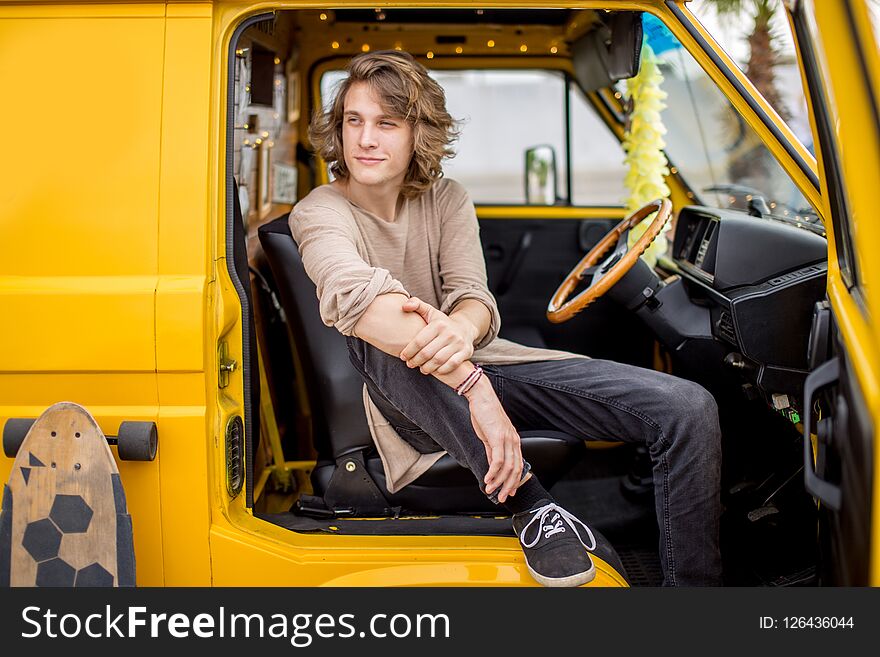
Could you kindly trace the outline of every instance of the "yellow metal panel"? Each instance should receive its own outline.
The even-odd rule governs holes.
[[[0,322],[0,344],[8,345],[1,367],[6,372],[78,370],[84,372],[111,371],[151,371],[155,370],[154,331],[154,298],[155,278],[143,276],[26,276],[0,275],[0,305],[9,321]]]
[[[157,423],[159,434],[160,488],[154,493],[161,496],[162,535],[164,559],[164,584],[172,586],[203,586],[211,584],[211,562],[208,545],[210,519],[209,476],[206,466],[206,458],[211,434],[207,421],[205,401],[205,379],[203,374],[160,374],[158,375],[161,406]]]
[[[594,219],[598,220],[621,219],[626,215],[623,207],[581,207],[547,206],[477,206],[476,211],[479,219]]]
[[[164,18],[123,19],[119,18],[29,20],[0,17],[0,85],[18,101],[0,103],[0,123],[17,130],[21,142],[1,160],[0,229],[4,238],[0,247],[0,276],[95,275],[108,276],[156,274],[156,231],[163,34]]]
[[[19,102],[0,103],[0,122],[21,128],[22,143],[0,161],[0,234],[0,305],[15,322],[3,322],[0,340],[12,346],[2,367],[7,370],[137,371],[155,369],[153,337],[153,291],[155,287],[159,117],[164,20],[155,7],[126,5],[113,7],[0,7],[0,87],[14,91]],[[22,124],[22,107],[27,107],[27,125]]]
[[[538,586],[527,570],[521,549],[516,538],[484,537],[401,537],[329,536],[317,537],[328,549],[301,551],[285,546],[283,542],[307,537],[266,523],[261,523],[266,527],[260,532],[252,535],[216,524],[212,527],[211,544],[215,576],[214,584],[220,586]],[[602,560],[594,557],[597,573],[590,586],[626,586],[624,579]],[[240,568],[241,563],[248,563],[248,569]]]
[[[118,4],[111,1],[105,3],[93,2],[58,4],[47,5],[44,0],[0,0],[0,17],[6,16],[18,18],[52,18],[56,17],[85,19],[92,18],[133,18],[144,17],[149,18],[164,17],[165,13],[164,3],[160,2],[137,4]]]
[[[159,371],[203,371],[205,367],[205,336],[204,325],[205,321],[206,285],[204,276],[161,276],[156,293],[156,350],[157,366]],[[171,398],[168,403],[178,403]]]
[[[169,1],[166,6],[167,8],[166,15],[169,19],[174,18],[210,18],[213,14],[213,2],[208,2],[198,3]]]
[[[164,275],[175,274],[205,274],[207,270],[208,177],[209,93],[211,63],[210,54],[210,12],[198,18],[187,17],[194,10],[201,10],[197,4],[169,7],[169,14],[188,9],[181,17],[168,18],[165,45],[165,72],[162,101],[161,178],[159,237],[159,272]]]

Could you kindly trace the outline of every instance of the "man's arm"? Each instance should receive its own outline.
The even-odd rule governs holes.
[[[464,395],[468,402],[473,427],[479,439],[484,443],[489,469],[484,479],[486,494],[498,491],[498,500],[503,503],[509,495],[514,495],[520,482],[523,465],[519,435],[506,414],[487,376],[482,376],[474,386]],[[427,324],[419,313],[406,312],[401,309],[407,298],[404,294],[390,293],[377,296],[360,318],[354,328],[354,335],[388,354],[396,357]],[[469,361],[465,361],[445,375],[435,371],[430,374],[453,389],[462,383],[475,366]],[[465,307],[462,312],[471,313],[471,309]],[[432,308],[431,312],[441,314],[438,310]]]
[[[418,313],[406,312],[401,309],[407,298],[404,294],[391,293],[377,296],[360,318],[355,326],[354,335],[390,355],[400,357],[401,352],[427,324]],[[433,374],[439,380],[453,388],[459,385],[474,367],[468,360],[448,374]]]
[[[475,345],[482,341],[490,327],[491,315],[488,308],[481,302],[475,299],[463,299],[454,308],[448,317],[467,323],[474,328],[474,336],[471,343]]]

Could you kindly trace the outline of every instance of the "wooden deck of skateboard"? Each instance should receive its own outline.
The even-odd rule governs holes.
[[[117,466],[105,438],[96,422],[84,408],[71,402],[60,402],[47,409],[33,424],[18,451],[7,483],[4,487],[0,520],[0,586],[135,586],[135,567],[131,523]]]

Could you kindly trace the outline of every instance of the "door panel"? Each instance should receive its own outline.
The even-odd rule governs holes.
[[[841,509],[837,512],[827,508],[820,511],[820,530],[821,578],[824,583],[849,586],[865,586],[868,582],[869,567],[870,525],[864,521],[870,517],[873,450],[868,412],[844,350],[840,357],[840,377],[832,411],[832,435],[825,465],[825,477],[838,482],[841,490]]]
[[[816,474],[834,488],[826,488],[825,493],[831,493],[832,504],[820,503],[819,537],[821,582],[827,585],[878,585],[880,567],[874,501],[877,497],[875,472],[878,395],[878,335],[876,315],[868,311],[877,307],[880,276],[870,252],[878,242],[875,216],[876,178],[880,169],[880,122],[872,99],[868,60],[877,61],[873,32],[863,29],[867,18],[863,0],[843,0],[837,3],[802,0],[792,10],[792,23],[796,32],[799,58],[807,85],[822,185],[823,215],[829,239],[828,298],[833,320],[839,331],[835,340],[838,373],[818,396],[818,407],[806,398],[812,410],[823,413],[825,419],[808,428],[816,434]],[[823,485],[812,480],[807,469],[807,485],[815,495]],[[805,448],[805,466],[809,469],[813,451]],[[817,369],[808,380],[819,377]]]
[[[481,241],[486,262],[489,286],[497,300],[502,319],[500,336],[527,344],[522,327],[537,331],[546,346],[651,368],[654,339],[636,317],[609,300],[601,299],[564,324],[552,324],[546,317],[546,308],[551,297],[565,277],[587,252],[616,224],[617,220],[592,220],[560,219],[534,220],[496,218],[480,220]]]

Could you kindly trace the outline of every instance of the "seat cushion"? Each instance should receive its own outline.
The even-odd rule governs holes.
[[[425,514],[474,513],[488,513],[503,512],[503,508],[494,505],[479,489],[477,480],[471,472],[459,464],[448,454],[439,459],[431,468],[410,484],[393,494],[386,491],[384,470],[378,454],[372,453],[365,458],[367,471],[392,507],[401,507],[408,512]],[[565,433],[553,431],[530,431],[521,433],[522,452],[544,487],[549,489],[577,463],[585,452],[584,442]],[[313,487],[316,495],[323,495],[335,467],[335,463],[325,462],[317,466],[312,476]],[[351,506],[358,507],[354,500]]]

